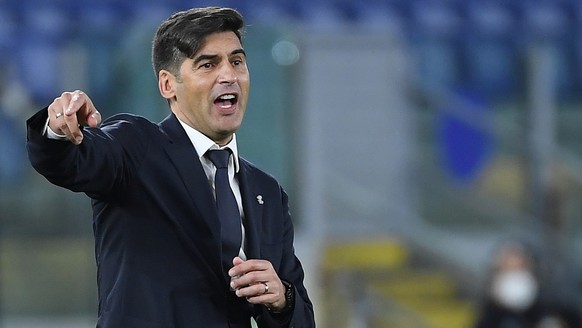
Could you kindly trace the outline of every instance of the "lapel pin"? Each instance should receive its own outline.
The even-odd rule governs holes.
[[[261,195],[257,195],[256,199],[257,199],[258,204],[262,205],[263,203],[264,205],[263,196]]]

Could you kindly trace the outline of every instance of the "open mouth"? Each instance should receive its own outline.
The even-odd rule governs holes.
[[[232,107],[237,104],[238,100],[238,96],[235,94],[225,94],[220,96],[213,102],[221,108],[226,109],[228,109]]]

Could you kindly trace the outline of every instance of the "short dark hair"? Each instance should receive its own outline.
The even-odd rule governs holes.
[[[242,37],[244,30],[244,22],[241,14],[235,10],[230,8],[210,7],[204,8],[195,8],[175,13],[161,24],[158,29],[153,40],[152,51],[152,65],[157,78],[161,70],[166,70],[177,76],[178,76],[180,66],[186,58],[192,58],[202,46],[205,38],[212,33],[230,31],[234,32],[242,44]]]

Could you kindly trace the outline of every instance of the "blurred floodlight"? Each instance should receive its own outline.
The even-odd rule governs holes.
[[[283,66],[287,66],[292,65],[298,62],[300,55],[298,47],[293,43],[289,41],[283,40],[278,42],[273,46],[271,51],[273,59],[276,63]]]

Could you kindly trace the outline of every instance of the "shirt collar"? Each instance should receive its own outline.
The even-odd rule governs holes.
[[[233,155],[235,172],[238,173],[239,171],[239,162],[237,145],[236,138],[236,134],[233,134],[232,140],[226,145],[222,147],[218,146],[215,142],[202,133],[195,129],[178,119],[178,120],[184,129],[195,149],[197,153],[200,160],[203,161],[204,159],[204,155],[208,150],[223,149],[227,148],[231,150]]]

